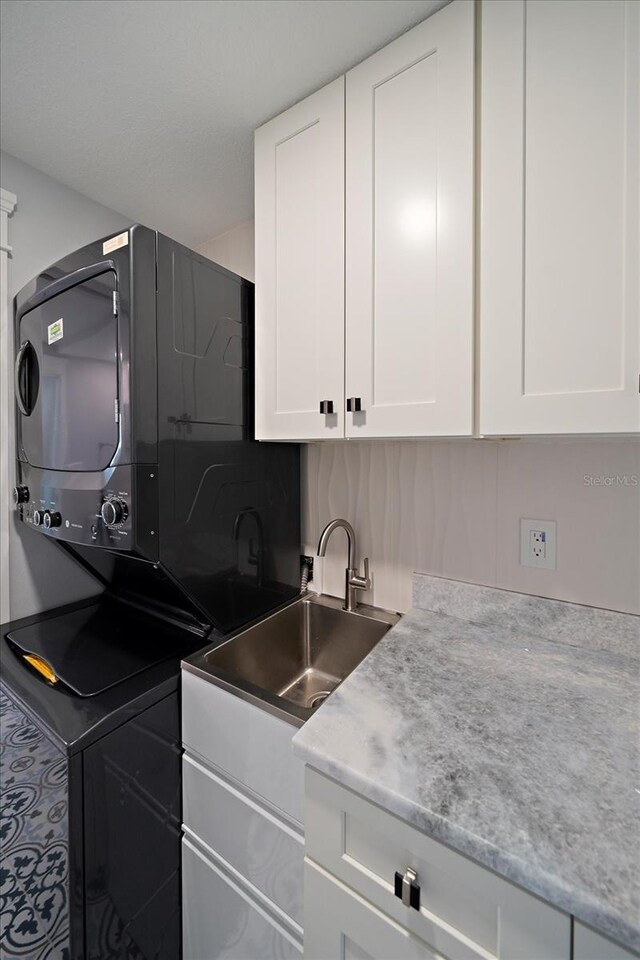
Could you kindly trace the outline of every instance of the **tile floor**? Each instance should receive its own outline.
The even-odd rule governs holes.
[[[5,688],[0,688],[0,959],[5,960],[68,960],[68,892],[67,761],[8,696]]]

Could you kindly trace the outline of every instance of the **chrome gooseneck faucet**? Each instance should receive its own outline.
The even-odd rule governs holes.
[[[344,609],[351,612],[357,608],[356,591],[369,589],[371,585],[369,573],[369,558],[364,558],[364,578],[358,575],[357,565],[356,537],[352,525],[344,519],[333,519],[323,530],[319,540],[317,552],[318,557],[325,557],[328,540],[335,529],[342,528],[346,532],[348,544],[348,559],[345,574],[345,596]]]

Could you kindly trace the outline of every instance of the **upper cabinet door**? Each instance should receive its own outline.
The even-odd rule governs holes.
[[[360,400],[361,412],[346,413],[346,436],[363,437],[470,435],[473,429],[473,210],[474,145],[474,7],[471,0],[457,0],[349,72],[346,79],[346,397]]]
[[[340,78],[255,131],[256,312],[256,437],[260,439],[312,439],[344,436],[344,78]],[[319,412],[322,401],[333,404],[332,415]]]
[[[484,0],[482,7],[481,137],[480,429],[483,434],[622,433],[640,431],[639,360],[639,119],[640,5],[634,0],[509,0]]]

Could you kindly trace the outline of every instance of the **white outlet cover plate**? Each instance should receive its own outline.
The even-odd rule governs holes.
[[[520,565],[538,568],[556,570],[556,522],[551,520],[540,520],[524,518],[520,520]],[[545,557],[536,557],[532,550],[533,535],[534,531],[539,531],[544,534],[545,541]]]

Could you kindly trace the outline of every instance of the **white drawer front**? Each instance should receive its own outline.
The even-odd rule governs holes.
[[[305,909],[306,923],[304,943],[304,960],[442,960],[441,956],[431,951],[424,943],[341,884],[307,859],[305,866]]]
[[[248,960],[253,957],[262,960],[300,960],[303,951],[295,938],[264,911],[240,886],[233,883],[186,840],[183,838],[182,855],[183,897],[183,960]]]
[[[182,675],[182,734],[185,747],[201,756],[259,795],[299,823],[303,822],[304,763],[293,755],[291,742],[297,728],[280,719],[201,678],[183,670]]]
[[[358,795],[307,767],[306,854],[413,933],[447,956],[452,955],[452,936],[459,941],[458,952],[471,948],[505,960],[566,960],[570,955],[571,922],[570,917],[434,840]],[[394,876],[396,871],[402,874],[408,866],[416,869],[421,890],[420,911],[407,907],[394,895]]]
[[[183,758],[183,816],[185,827],[199,837],[221,857],[297,923],[302,925],[304,839],[302,833],[277,818],[253,800],[223,781],[187,754]]]

